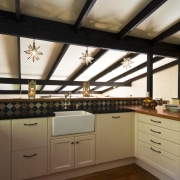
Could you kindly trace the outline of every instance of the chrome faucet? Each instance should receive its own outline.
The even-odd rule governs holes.
[[[67,109],[67,105],[68,107],[70,105],[70,101],[67,100],[67,97],[70,96],[71,98],[71,94],[68,92],[66,92],[65,95],[64,105],[64,109]]]

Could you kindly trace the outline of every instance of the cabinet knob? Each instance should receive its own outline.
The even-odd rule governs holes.
[[[80,143],[78,142],[77,140],[76,144]]]
[[[74,142],[71,142],[71,144],[74,144]]]

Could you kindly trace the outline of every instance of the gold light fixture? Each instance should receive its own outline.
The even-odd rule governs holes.
[[[39,51],[38,51],[40,47],[41,46],[36,47],[35,44],[35,40],[33,40],[33,45],[30,44],[28,47],[29,49],[23,52],[26,52],[24,53],[31,55],[27,58],[30,59],[31,57],[34,63],[35,60],[39,60],[39,55],[43,55],[43,53]]]
[[[86,53],[82,53],[82,55],[79,59],[83,60],[82,61],[82,65],[83,64],[89,65],[87,64],[92,63],[91,61],[95,58],[91,57],[91,56],[88,52],[88,47],[85,52]]]
[[[28,96],[30,100],[31,97],[35,99],[36,91],[36,81],[34,80],[30,80],[28,83]]]
[[[122,62],[123,68],[124,66],[127,70],[128,67],[131,68],[131,64],[135,62],[131,61],[132,60],[128,57],[123,59],[124,61]]]
[[[83,97],[89,97],[90,95],[90,83],[88,82],[84,82],[83,85]]]

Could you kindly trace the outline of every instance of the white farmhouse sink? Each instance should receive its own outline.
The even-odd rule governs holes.
[[[74,111],[65,111],[53,112],[55,113],[55,117],[53,117],[52,124],[52,136],[65,135],[69,134],[82,133],[89,132],[93,132],[95,128],[95,115],[86,111],[82,110],[76,110]]]

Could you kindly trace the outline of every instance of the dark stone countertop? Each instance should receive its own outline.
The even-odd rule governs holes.
[[[46,117],[51,117],[55,116],[55,113],[50,111],[41,111],[39,110],[35,111],[31,110],[29,111],[11,111],[3,112],[5,111],[0,111],[0,120],[9,119],[14,119],[29,118]],[[124,108],[120,108],[116,109],[100,110],[94,109],[91,111],[84,109],[64,109],[59,111],[64,111],[81,110],[85,110],[94,114],[100,114],[113,113],[126,112],[130,112],[134,111],[132,109]]]
[[[29,118],[45,117],[52,117],[56,115],[52,112],[42,111],[13,111],[15,112],[10,111],[6,112],[2,111],[0,111],[0,120],[7,119],[14,119]]]

